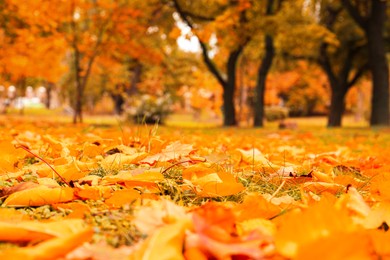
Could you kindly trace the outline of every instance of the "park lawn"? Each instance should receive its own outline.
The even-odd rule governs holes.
[[[353,124],[344,129],[328,129],[301,119],[296,130],[278,130],[276,123],[268,124],[265,129],[208,127],[200,128],[149,125],[131,125],[103,119],[75,126],[64,121],[17,118],[2,117],[0,124],[0,185],[1,189],[0,232],[1,239],[0,256],[5,259],[31,258],[102,259],[233,259],[239,257],[254,259],[309,259],[329,257],[335,259],[347,257],[365,259],[389,256],[388,244],[390,237],[387,231],[390,218],[390,182],[388,157],[390,144],[390,129],[369,129]]]

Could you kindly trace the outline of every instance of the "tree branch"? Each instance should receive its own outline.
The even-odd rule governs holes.
[[[188,12],[183,10],[183,14],[186,14],[184,15],[189,16],[195,19],[202,21],[214,21],[215,19],[215,17],[212,17],[204,16],[200,14],[196,14]]]
[[[202,52],[202,56],[205,63],[208,68],[212,74],[216,77],[217,81],[221,84],[224,89],[227,85],[227,81],[222,75],[212,60],[210,59],[208,50],[206,44],[198,37],[194,31],[194,26],[191,21],[187,13],[186,14],[180,6],[177,0],[173,0],[174,6],[176,10],[179,14],[181,18],[190,28],[194,34],[197,38],[201,48]]]
[[[344,5],[348,12],[358,25],[364,30],[366,30],[367,24],[367,19],[361,15],[356,7],[351,2],[351,0],[342,0],[342,4]]]
[[[350,85],[348,84],[348,80],[349,76],[352,66],[352,62],[355,57],[364,46],[360,45],[353,48],[353,47],[348,48],[348,52],[346,57],[345,60],[343,68],[342,68],[340,76],[343,78],[341,79],[347,83],[346,85]],[[348,46],[352,46],[353,44],[353,42],[348,42],[347,44]],[[348,86],[348,87],[349,88],[351,86]]]
[[[368,68],[368,63],[366,63],[358,69],[353,77],[349,83],[348,81],[348,88],[349,88],[355,85],[356,83],[364,74]]]
[[[337,87],[339,84],[338,85],[338,80],[333,70],[332,71],[332,66],[330,62],[330,59],[327,52],[326,53],[327,45],[329,44],[324,43],[321,45],[320,52],[320,56],[318,59],[318,64],[323,68],[327,75],[331,84],[330,83],[331,88]]]

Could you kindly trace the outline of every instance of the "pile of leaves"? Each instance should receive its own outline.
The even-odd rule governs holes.
[[[325,130],[317,131],[287,131],[222,129],[182,131],[169,128],[146,127],[96,128],[88,126],[71,127],[49,124],[22,124],[8,123],[0,126],[0,178],[1,196],[0,219],[0,259],[255,259],[312,259],[329,257],[333,259],[354,258],[363,259],[389,257],[390,189],[390,171],[388,158],[390,139],[387,130],[369,131]]]

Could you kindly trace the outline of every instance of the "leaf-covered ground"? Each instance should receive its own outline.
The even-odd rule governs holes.
[[[0,259],[234,259],[379,259],[390,257],[390,235],[388,231],[390,220],[390,174],[389,157],[390,131],[385,129],[337,130],[302,129],[294,131],[235,129],[181,130],[172,128],[137,126],[131,127],[121,126],[105,128],[84,125],[76,127],[49,123],[28,123],[10,121],[0,124],[0,186],[1,190],[0,225]]]

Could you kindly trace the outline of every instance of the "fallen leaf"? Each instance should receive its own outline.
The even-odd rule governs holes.
[[[310,191],[318,194],[319,193],[328,192],[334,194],[340,193],[346,189],[345,186],[336,183],[318,182],[306,182],[302,184],[304,190],[306,191]]]
[[[321,201],[302,211],[294,211],[287,214],[283,215],[276,219],[278,228],[275,236],[275,240],[277,251],[286,257],[292,258],[296,257],[301,248],[309,245],[319,239],[335,235],[343,232],[348,233],[353,232],[358,229],[357,225],[353,223],[346,210],[344,209],[336,209],[336,207],[327,201]]]
[[[196,192],[199,196],[206,197],[227,196],[236,194],[246,189],[242,184],[237,181],[231,173],[225,172],[218,172],[216,173],[211,173],[199,178],[195,177],[192,178],[191,181],[196,187]]]
[[[193,145],[189,144],[183,144],[178,141],[177,141],[170,144],[164,149],[160,153],[150,156],[147,157],[141,161],[139,162],[145,164],[154,165],[157,161],[161,162],[165,162],[175,160],[177,160],[183,157],[187,156],[192,152],[194,151]]]
[[[183,253],[182,253],[185,235],[185,231],[190,228],[190,222],[183,220],[170,224],[166,225],[157,229],[150,237],[143,242],[139,250],[130,255],[130,259],[147,259],[176,260],[184,259]]]
[[[124,189],[120,190],[114,191],[111,197],[105,200],[105,203],[109,206],[113,208],[118,208],[123,206],[127,204],[131,204],[134,201],[140,198],[141,198],[141,194],[137,191],[133,189]]]
[[[89,186],[85,185],[75,189],[75,195],[81,198],[82,199],[90,199],[95,200],[104,199],[108,198],[112,196],[112,188],[109,186]]]
[[[42,223],[37,221],[25,221],[14,222],[16,221],[0,221],[0,241],[9,241],[13,242],[28,241],[38,241],[45,240],[49,239],[53,237],[59,237],[68,235],[78,231],[83,228],[84,224],[83,220],[68,220],[54,221],[46,223]]]
[[[64,202],[72,201],[74,196],[73,193],[73,189],[69,187],[50,188],[43,185],[41,185],[34,188],[29,189],[16,192],[7,197],[2,206],[22,207],[23,206],[38,206],[47,205]]]
[[[65,255],[83,243],[91,240],[93,233],[93,228],[88,227],[75,233],[60,237],[49,239],[35,246],[31,246],[23,248],[8,249],[0,252],[0,258],[3,259],[57,259]]]

